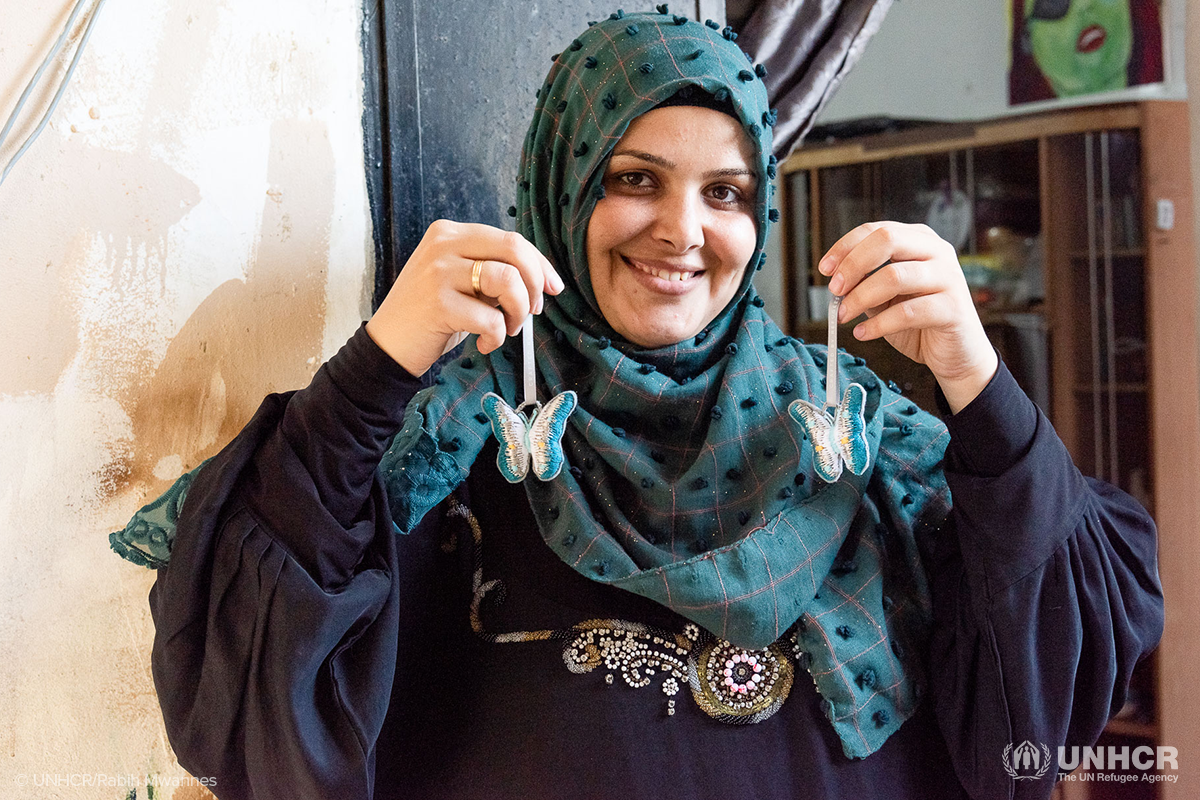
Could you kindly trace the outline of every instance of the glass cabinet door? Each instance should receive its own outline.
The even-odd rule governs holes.
[[[1051,144],[1061,172],[1069,172],[1076,200],[1055,223],[1063,245],[1057,257],[1056,315],[1063,353],[1055,355],[1071,382],[1069,394],[1064,387],[1058,394],[1074,417],[1075,436],[1065,438],[1081,471],[1123,488],[1153,512],[1152,477],[1150,470],[1143,234],[1141,229],[1140,144],[1137,131],[1115,130],[1060,137]]]
[[[1062,410],[1051,419],[1081,472],[1119,486],[1154,514],[1153,473],[1151,468],[1144,240],[1139,136],[1137,130],[1114,130],[1055,137],[1047,141],[1052,192],[1047,224],[1053,241],[1049,249],[1055,374],[1061,376],[1055,387],[1055,404]],[[1151,657],[1134,668],[1127,704],[1110,723],[1101,744],[1141,744],[1154,737],[1154,694],[1156,659]]]

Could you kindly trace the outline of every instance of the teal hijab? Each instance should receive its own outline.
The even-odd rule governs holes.
[[[865,417],[872,462],[866,473],[825,485],[814,476],[811,444],[786,412],[795,398],[824,400],[825,348],[788,338],[770,319],[752,285],[770,225],[779,214],[770,208],[776,167],[771,151],[772,112],[761,79],[764,74],[736,45],[733,31],[672,15],[661,5],[658,13],[614,14],[570,42],[538,89],[536,109],[523,149],[514,207],[517,229],[554,263],[567,286],[534,321],[539,399],[573,389],[580,399],[563,438],[566,468],[546,483],[529,476],[523,483],[542,538],[563,562],[586,577],[651,598],[739,647],[761,650],[791,631],[847,756],[866,757],[912,714],[920,691],[931,610],[917,534],[938,528],[951,501],[940,467],[948,437],[942,424],[881,383],[860,360],[840,352],[840,383],[857,382],[867,390]],[[755,150],[757,245],[736,296],[710,326],[692,338],[667,347],[646,350],[624,340],[603,320],[589,281],[584,241],[608,157],[632,120],[689,87],[698,87],[737,116]],[[406,533],[475,469],[496,469],[495,463],[477,459],[492,433],[481,399],[492,391],[516,406],[521,378],[520,350],[510,344],[484,357],[470,337],[461,356],[443,368],[435,384],[412,398],[399,434],[381,464],[396,527]],[[113,548],[135,561],[166,552],[189,476],[113,536]]]

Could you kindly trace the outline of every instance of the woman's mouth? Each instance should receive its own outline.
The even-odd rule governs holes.
[[[1081,31],[1077,40],[1077,51],[1081,53],[1088,53],[1093,52],[1103,46],[1106,38],[1106,32],[1104,28],[1099,25],[1093,24],[1085,28]]]
[[[670,282],[684,282],[697,275],[699,271],[683,271],[679,267],[659,262],[651,262],[641,261],[622,255],[623,262],[640,272]]]

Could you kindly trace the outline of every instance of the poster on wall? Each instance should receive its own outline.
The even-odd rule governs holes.
[[[1009,105],[1114,91],[1138,85],[1163,82],[1162,22],[1161,0],[1009,0],[1011,23],[1009,90]]]

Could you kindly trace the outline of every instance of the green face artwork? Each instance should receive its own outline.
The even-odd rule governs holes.
[[[1127,85],[1127,69],[1132,47],[1132,23],[1128,0],[1025,0],[1025,16],[1034,58],[1059,98],[1123,88]]]

